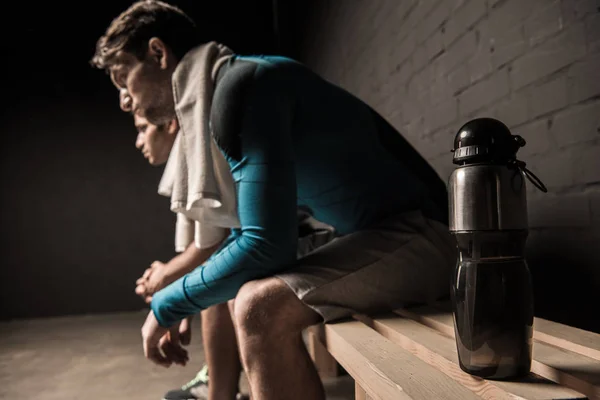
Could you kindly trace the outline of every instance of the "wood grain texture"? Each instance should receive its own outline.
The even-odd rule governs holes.
[[[534,320],[534,329],[533,338],[538,341],[543,342],[578,353],[596,360],[600,361],[600,334],[594,333],[559,323],[536,317]],[[435,303],[435,308],[448,313],[452,313],[451,303],[447,301]]]
[[[386,400],[427,399],[457,399],[466,400],[479,398],[475,394],[433,367],[401,348],[372,329],[358,321],[350,321],[341,323],[325,325],[325,336],[327,347],[331,353],[365,391],[370,396],[376,399]]]
[[[534,339],[540,341],[581,354],[594,359],[600,361],[600,334],[593,333],[569,326],[557,323],[541,318],[535,318],[534,323]]]
[[[571,388],[587,396],[591,399],[600,399],[600,363],[594,359],[569,350],[550,345],[540,341],[535,341],[533,347],[532,372],[552,381]],[[454,338],[453,318],[451,314],[429,306],[404,310],[395,310],[397,314],[414,320]]]
[[[489,381],[469,374],[463,371],[458,364],[458,356],[454,340],[436,331],[410,319],[399,317],[393,314],[379,316],[374,319],[360,314],[354,317],[373,328],[382,335],[436,368],[484,399],[530,399],[534,400],[565,399],[582,399],[586,397],[582,394],[533,374],[526,378],[518,381]]]

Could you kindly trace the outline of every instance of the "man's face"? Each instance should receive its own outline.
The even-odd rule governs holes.
[[[175,110],[171,82],[172,68],[168,68],[154,55],[149,52],[145,59],[140,61],[132,54],[121,52],[117,55],[115,63],[110,66],[110,76],[114,84],[120,91],[120,105],[122,110],[144,118],[150,123],[156,125],[166,124],[175,118]]]
[[[166,124],[162,124],[156,125],[149,123],[147,119],[134,113],[134,122],[138,133],[135,145],[140,150],[152,166],[163,165],[167,161],[175,139],[177,134],[178,126],[177,121],[173,120]]]

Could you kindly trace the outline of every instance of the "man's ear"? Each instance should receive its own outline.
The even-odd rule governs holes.
[[[174,118],[169,123],[167,127],[167,131],[169,135],[173,135],[174,136],[178,133],[179,129],[178,119]]]
[[[169,63],[169,54],[168,49],[165,43],[159,38],[154,37],[149,40],[148,45],[148,57],[154,61],[159,64],[161,69],[166,69]]]

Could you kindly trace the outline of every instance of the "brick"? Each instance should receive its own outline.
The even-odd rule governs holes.
[[[571,103],[577,103],[600,95],[600,53],[595,54],[589,54],[583,59],[571,65],[568,71],[568,98]]]
[[[493,68],[491,61],[490,44],[491,38],[489,28],[485,19],[474,27],[474,32],[476,41],[477,49],[475,54],[468,61],[467,66],[469,70],[470,82],[474,83],[484,78],[492,72]]]
[[[588,146],[582,147],[574,159],[574,182],[583,184],[600,183],[600,145],[592,145]]]
[[[418,148],[422,155],[427,159],[432,159],[444,155],[450,159],[451,162],[452,156],[451,150],[453,143],[453,137],[450,133],[450,130],[446,129],[427,137],[423,137],[419,142]]]
[[[433,8],[438,2],[437,0],[419,0],[416,7],[412,11],[408,18],[413,25],[417,25],[421,24],[426,17]],[[413,34],[417,32],[413,32]]]
[[[565,25],[580,21],[586,16],[593,13],[597,12],[598,5],[597,0],[560,0],[561,14]]]
[[[523,54],[528,48],[527,40],[525,38],[522,25],[510,25],[499,31],[491,32],[490,35],[490,48],[492,63],[495,68],[500,67],[513,60]]]
[[[417,47],[413,54],[412,59],[413,65],[416,72],[426,65],[428,61],[427,52],[425,46],[417,46]]]
[[[572,151],[560,151],[550,156],[525,156],[521,157],[521,152],[517,153],[519,159],[527,162],[527,166],[546,186],[551,191],[568,187],[573,185],[573,162]],[[533,191],[533,185],[529,183]]]
[[[444,154],[430,160],[428,160],[433,168],[438,174],[443,181],[447,184],[450,176],[456,167],[452,162],[452,155],[449,151],[448,154]]]
[[[379,26],[372,26],[373,34],[369,41],[367,39],[368,45],[365,50],[370,48],[374,48],[380,51],[384,50],[389,51],[390,48],[389,43],[395,43],[389,39],[394,38],[394,24],[390,23],[384,23]],[[338,41],[341,46],[349,44],[343,36],[339,34],[340,38]]]
[[[600,10],[597,13],[590,15],[585,19],[586,37],[589,51],[600,51]]]
[[[442,30],[444,46],[448,48],[457,38],[470,30],[472,26],[476,24],[479,20],[485,16],[486,11],[484,2],[479,0],[470,0],[457,9],[443,25]],[[480,25],[485,25],[483,21]]]
[[[402,109],[399,104],[393,101],[389,98],[385,98],[384,101],[380,100],[376,102],[373,108],[382,116],[390,121],[390,124],[392,121],[399,122],[397,121],[403,122],[403,118]],[[397,128],[403,124],[399,124],[391,123]]]
[[[535,10],[541,8],[542,4],[547,4],[549,0],[529,0],[525,1],[521,0],[506,0],[501,4],[489,10],[489,22],[492,32],[498,33],[510,27],[521,25],[521,22],[534,13]]]
[[[506,124],[510,128],[522,124],[530,119],[528,95],[527,91],[518,91],[512,93],[510,97],[498,103],[494,108],[494,117]]]
[[[591,215],[587,196],[581,192],[577,194],[555,195],[547,195],[540,199],[528,201],[528,212],[529,228],[535,228],[558,227],[586,227],[590,226]]]
[[[525,37],[531,46],[535,46],[536,44],[540,43],[550,36],[556,33],[563,28],[563,24],[561,16],[560,1],[558,0],[554,0],[545,4],[544,4],[536,9],[534,14],[527,19],[524,24],[524,31]]]
[[[419,101],[418,103],[415,98],[411,96],[407,96],[401,104],[402,109],[402,113],[406,121],[412,123],[423,116],[424,112]],[[414,125],[410,127],[410,128],[414,128]]]
[[[600,99],[592,103],[572,107],[554,116],[550,132],[559,147],[563,147],[572,144],[589,142],[600,138]]]
[[[424,93],[429,91],[430,87],[430,82],[424,79],[428,70],[425,68],[420,71],[419,73],[415,73],[408,82],[407,86],[408,90],[408,94],[411,100],[414,101],[418,99],[422,99],[424,97]]]
[[[396,2],[400,7],[395,15],[399,15],[401,18],[394,19],[398,28],[397,32],[394,39],[399,42],[401,40],[410,35],[415,35],[415,27],[420,21],[423,11],[423,9],[428,7],[428,5],[421,1],[415,0],[411,6],[406,8],[403,7],[403,2]],[[431,6],[433,6],[432,1],[425,1]]]
[[[393,79],[396,83],[395,87],[399,86],[398,83],[403,85],[407,83],[413,71],[412,64],[411,60],[408,60],[400,65],[396,65],[395,69],[390,73],[390,79]]]
[[[381,107],[375,107],[376,110],[394,127],[399,131],[397,132],[402,132],[401,128],[404,126],[404,119],[402,114],[401,109],[397,108],[393,109],[390,108],[386,110],[381,109]],[[382,105],[388,105],[393,102],[388,101]]]
[[[526,145],[520,149],[519,153],[524,159],[530,155],[543,154],[547,153],[550,148],[550,141],[548,131],[548,121],[545,119],[532,122],[513,130],[513,134],[519,134],[527,141]]]
[[[438,77],[445,76],[451,71],[447,67],[447,57],[445,53],[441,55],[442,56],[435,58],[437,59],[432,60],[431,65],[433,71],[434,77]]]
[[[470,84],[470,80],[467,68],[459,67],[449,74],[447,75],[448,83],[453,94],[455,95],[463,91]]]
[[[392,2],[395,6],[394,10],[390,13],[393,21],[397,22],[405,22],[408,17],[413,9],[417,4],[419,0],[404,0],[406,1],[398,2],[390,1],[391,4]]]
[[[443,22],[449,18],[453,5],[451,1],[439,1],[435,7],[431,12],[423,21],[418,24],[418,28],[416,32],[417,36],[417,42],[420,43],[424,42],[427,38],[440,28]]]
[[[393,20],[388,24],[389,19],[390,19],[394,9],[398,7],[398,3],[391,1],[380,1],[378,2],[374,2],[368,6],[377,10],[374,15],[372,19],[360,19],[363,21],[369,21],[374,29],[378,29],[386,25],[394,25],[395,21]],[[347,20],[341,16],[342,22]]]
[[[431,109],[431,112],[427,113],[425,117],[424,125],[426,133],[430,132],[434,132],[456,121],[458,116],[458,102],[456,98],[452,98],[439,104]]]
[[[452,16],[452,19],[458,24],[468,29],[472,27],[477,22],[486,14],[486,6],[484,1],[478,0],[470,0],[456,11]]]
[[[435,152],[432,151],[433,156],[428,157],[428,159],[433,160],[441,158],[441,159],[447,161],[451,166],[453,155],[452,151],[454,140],[458,127],[448,127],[438,131],[431,135],[423,139],[423,142],[428,144],[432,148],[436,150]]]
[[[436,31],[424,44],[426,48],[428,60],[431,60],[443,52],[443,46],[442,35],[440,31]]]
[[[490,29],[486,19],[482,19],[479,23],[475,25],[474,29],[475,33],[477,48],[479,52],[485,51],[489,53],[491,48],[492,38]]]
[[[443,42],[445,48],[448,48],[462,35],[469,30],[466,27],[462,26],[456,21],[452,18],[451,18],[445,22],[440,29],[442,33]]]
[[[415,146],[421,152],[421,146],[420,144],[422,140],[423,132],[423,127],[424,119],[422,116],[419,118],[411,121],[404,126],[404,134],[411,143],[416,143],[419,145]]]
[[[469,73],[471,83],[474,83],[484,78],[490,74],[493,70],[491,58],[489,52],[485,51],[479,51],[473,58],[469,60],[467,66]]]
[[[545,83],[530,90],[530,104],[531,116],[534,118],[555,110],[563,108],[568,104],[567,97],[567,78],[565,74],[553,80]]]
[[[549,40],[513,62],[511,74],[511,80],[513,89],[517,89],[548,75],[568,65],[581,58],[585,53],[585,39],[583,25],[579,24],[571,27],[560,34],[556,37]]]
[[[489,11],[488,23],[492,40],[492,62],[495,68],[501,67],[527,51],[528,45],[524,33],[523,21],[531,15],[544,4],[549,0],[509,0],[502,3],[497,7]]]
[[[402,63],[412,55],[415,49],[416,43],[414,35],[409,35],[397,45],[393,45],[391,51],[391,62],[398,64]]]
[[[493,106],[485,106],[473,112],[465,114],[460,114],[462,121],[467,121],[471,119],[492,117],[493,111]]]
[[[477,49],[476,36],[474,32],[469,32],[449,46],[451,47],[446,46],[446,50],[444,54],[441,55],[439,59],[440,69],[447,71],[451,71],[457,66],[465,64],[472,55],[475,54]]]
[[[451,86],[450,86],[446,77],[442,77],[437,79],[432,83],[430,91],[430,104],[435,105],[453,98],[453,92]]]
[[[459,100],[460,114],[463,115],[468,114],[505,96],[509,93],[509,87],[508,74],[506,69],[503,69],[494,74],[487,79],[479,82],[465,90],[464,92],[459,95]]]
[[[430,89],[433,84],[433,81],[437,79],[438,75],[436,73],[434,62],[430,62],[419,71],[414,73],[417,74],[417,79],[419,79],[421,85],[426,89]]]

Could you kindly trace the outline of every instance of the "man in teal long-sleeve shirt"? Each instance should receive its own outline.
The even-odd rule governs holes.
[[[155,294],[142,332],[146,357],[167,366],[178,353],[178,343],[170,343],[169,329],[182,319],[210,306],[231,301],[241,357],[254,398],[323,399],[323,388],[301,340],[301,330],[313,324],[347,317],[356,312],[368,313],[436,299],[448,293],[450,272],[455,261],[454,248],[447,229],[447,196],[445,186],[434,171],[391,125],[362,101],[321,78],[299,63],[284,57],[235,55],[224,52],[217,62],[205,55],[222,51],[222,47],[199,37],[191,20],[178,9],[157,1],[135,3],[112,23],[98,43],[94,64],[109,71],[114,84],[121,90],[126,90],[132,101],[127,111],[135,112],[156,124],[177,117],[181,127],[207,125],[218,152],[225,160],[234,186],[237,224],[216,253],[196,269]],[[311,210],[316,219],[334,227],[341,237],[296,261],[297,226],[296,211],[299,204]],[[211,71],[209,83],[196,93],[188,89],[196,84],[195,70]],[[210,100],[210,111],[201,122],[194,105]],[[199,221],[205,218],[207,211],[196,214]]]

